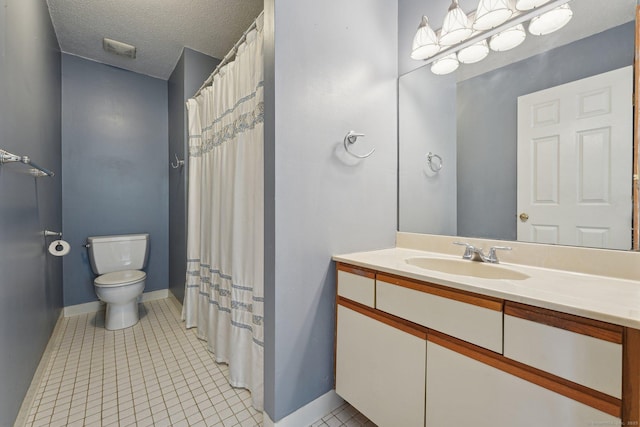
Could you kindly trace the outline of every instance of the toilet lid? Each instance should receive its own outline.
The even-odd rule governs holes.
[[[98,276],[93,283],[97,286],[121,286],[131,284],[145,279],[147,274],[143,271],[137,270],[126,270],[124,271],[113,272]]]

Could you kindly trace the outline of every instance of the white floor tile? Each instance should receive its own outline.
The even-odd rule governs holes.
[[[104,312],[80,315],[63,319],[62,336],[47,365],[33,405],[28,412],[27,427],[79,426],[175,426],[240,425],[226,397],[241,414],[242,420],[251,420],[254,427],[261,425],[261,413],[259,421],[246,416],[246,406],[237,403],[251,398],[247,390],[230,388],[227,380],[228,366],[216,364],[212,353],[207,350],[206,343],[197,339],[194,330],[186,330],[173,303],[168,300],[155,300],[140,304],[141,318],[139,323],[125,330],[111,331],[104,329]],[[224,412],[226,420],[222,422],[219,412]],[[224,388],[219,390],[218,379]]]
[[[141,318],[139,323],[125,330],[111,331],[104,329],[104,312],[80,315],[63,319],[62,336],[46,367],[33,404],[29,410],[26,427],[83,426],[98,427],[102,426],[173,427],[232,426],[253,427],[262,426],[262,414],[251,407],[251,397],[248,390],[232,388],[228,382],[229,369],[227,365],[217,364],[212,353],[207,350],[205,342],[198,339],[194,330],[186,330],[174,305],[168,300],[155,300],[140,304]],[[376,426],[346,403],[312,426]]]

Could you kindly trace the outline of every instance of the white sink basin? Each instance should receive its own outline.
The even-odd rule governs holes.
[[[528,275],[495,264],[459,259],[449,259],[425,257],[413,257],[405,259],[407,263],[425,269],[451,274],[490,279],[521,280],[529,278]]]

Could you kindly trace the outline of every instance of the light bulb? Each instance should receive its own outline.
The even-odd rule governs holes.
[[[481,31],[493,28],[507,21],[513,14],[510,0],[480,0],[475,16],[473,25],[473,29]]]
[[[457,55],[458,61],[464,64],[470,64],[478,62],[485,58],[488,55],[489,51],[486,40],[483,40],[479,42],[460,50]]]
[[[429,25],[427,16],[423,16],[420,24],[413,40],[411,58],[417,60],[424,60],[436,54],[440,49],[435,32],[433,30]]]
[[[517,10],[524,11],[533,9],[542,5],[548,2],[550,0],[516,0],[516,4],[515,6]]]
[[[521,44],[526,39],[526,33],[522,24],[517,25],[492,36],[489,43],[490,48],[495,51],[507,51]]]
[[[452,0],[452,4],[449,8],[444,20],[440,35],[439,41],[440,45],[450,46],[460,42],[468,38],[472,33],[471,23],[468,17],[460,7],[458,4],[458,0]]]
[[[453,53],[435,61],[432,63],[431,68],[432,73],[439,75],[443,75],[448,74],[454,71],[458,68],[459,64],[455,53]]]
[[[562,5],[532,19],[529,24],[529,32],[534,35],[546,35],[558,30],[566,25],[571,20],[573,13],[568,3]]]

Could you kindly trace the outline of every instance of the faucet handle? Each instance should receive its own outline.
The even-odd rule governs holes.
[[[463,259],[471,259],[475,250],[474,246],[466,242],[454,241],[453,244],[464,246],[466,247],[465,251],[463,255]]]
[[[452,244],[459,245],[469,247],[471,246],[472,248],[472,245],[468,243],[465,242],[455,241],[451,243],[454,243]]]
[[[512,248],[507,246],[491,246],[489,252],[488,257],[490,262],[494,263],[498,263],[499,261],[497,257],[496,251],[499,250],[512,250]]]

